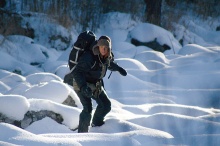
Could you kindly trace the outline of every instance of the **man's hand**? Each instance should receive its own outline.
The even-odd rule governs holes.
[[[118,71],[122,76],[126,76],[127,74],[126,70],[121,67],[120,68],[119,66]]]

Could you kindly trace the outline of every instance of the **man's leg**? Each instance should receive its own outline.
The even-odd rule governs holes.
[[[95,112],[93,117],[92,124],[95,126],[100,126],[104,124],[104,117],[110,112],[111,108],[111,104],[110,100],[109,100],[107,95],[104,89],[102,88],[101,94],[100,94],[98,98],[95,98],[96,101],[98,105]]]
[[[90,126],[91,117],[92,107],[92,103],[91,98],[84,97],[80,92],[77,92],[77,96],[78,95],[83,106],[83,109],[81,113],[79,118],[79,122],[78,133],[87,132],[88,132],[89,124]]]

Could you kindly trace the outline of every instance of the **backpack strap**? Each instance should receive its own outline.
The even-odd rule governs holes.
[[[78,63],[77,59],[78,61],[79,51],[84,51],[85,49],[74,46],[74,50],[75,48],[77,50],[75,60],[69,60],[69,62],[75,64],[75,66],[71,69],[69,73],[73,73],[72,72],[76,67],[76,66]],[[94,68],[95,64],[96,66],[96,61],[95,61],[91,68],[91,69]]]
[[[91,68],[92,69],[96,64],[96,60],[95,62]]]
[[[71,63],[77,64],[78,62],[77,63],[79,52],[80,51],[85,51],[83,50],[85,49],[81,48],[74,46],[74,50],[75,48],[77,50],[75,60],[76,61],[70,60]]]
[[[85,49],[81,48],[74,46],[75,49],[81,51],[85,51],[83,50]]]
[[[70,73],[75,69],[76,65],[77,63],[78,65],[77,59],[78,61],[79,51],[85,51],[83,50],[85,49],[74,46],[74,50],[75,48],[77,50],[75,60],[69,60],[69,62],[75,64],[75,65],[70,71]]]

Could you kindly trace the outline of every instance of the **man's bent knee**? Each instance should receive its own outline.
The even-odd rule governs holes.
[[[83,112],[90,113],[91,115],[92,111],[92,107],[84,107],[82,111]]]

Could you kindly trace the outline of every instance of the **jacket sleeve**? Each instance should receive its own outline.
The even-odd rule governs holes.
[[[127,71],[123,68],[117,64],[113,62],[110,62],[110,66],[108,68],[109,70],[114,71],[118,71],[122,76],[126,76],[127,75]]]
[[[85,74],[91,70],[93,64],[92,64],[94,61],[92,55],[89,53],[84,53],[80,58],[77,65],[76,66],[76,67],[73,72],[73,76],[75,80],[76,83],[80,89],[85,85],[86,85],[86,81]]]
[[[112,61],[110,62],[110,66],[107,68],[111,71],[118,71],[119,67],[120,66],[116,63]]]

